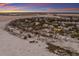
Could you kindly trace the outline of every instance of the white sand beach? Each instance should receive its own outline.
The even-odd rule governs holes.
[[[36,55],[41,56],[50,55],[48,56],[52,55],[56,55],[55,54],[48,52],[47,49],[44,48],[47,46],[45,43],[39,41],[38,43],[29,43],[29,41],[25,40],[23,40],[17,37],[12,35],[5,31],[3,30],[5,29],[3,29],[6,24],[13,19],[18,18],[20,17],[16,16],[10,16],[12,17],[8,16],[0,16],[0,56],[29,56],[27,55],[31,56],[35,56],[33,55],[38,56]],[[21,18],[22,18],[22,17],[21,16]]]

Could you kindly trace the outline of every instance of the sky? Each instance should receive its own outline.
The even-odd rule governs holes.
[[[60,12],[64,11],[65,12],[79,12],[79,3],[0,3],[0,12]]]

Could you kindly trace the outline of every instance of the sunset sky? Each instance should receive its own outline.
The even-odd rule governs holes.
[[[0,3],[0,12],[63,12],[61,11],[66,12],[79,12],[79,3]]]

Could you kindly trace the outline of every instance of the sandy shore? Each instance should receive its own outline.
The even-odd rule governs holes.
[[[47,46],[44,42],[38,41],[38,43],[29,43],[29,41],[28,40],[24,40],[12,35],[6,31],[4,29],[5,25],[11,21],[17,19],[21,18],[25,18],[28,16],[0,16],[0,55],[5,56],[3,55],[8,56],[51,56],[56,54],[54,54],[49,52],[46,48]],[[69,40],[66,42],[65,40],[59,39],[61,40],[54,43],[53,44],[63,47],[68,47],[74,49],[74,50],[79,52],[79,43],[78,45],[79,41],[77,40]]]
[[[0,16],[0,55],[5,56],[3,55],[8,56],[6,55],[11,56],[20,56],[18,55],[23,56],[21,55],[25,56],[29,56],[28,55],[32,56],[37,55],[35,56],[39,55],[37,56],[41,55],[39,56],[52,55],[56,55],[52,53],[49,53],[46,48],[45,50],[45,47],[48,46],[44,43],[39,41],[38,43],[29,43],[29,41],[25,40],[23,40],[12,35],[11,35],[7,32],[3,30],[4,26],[11,20],[15,19],[16,18],[20,18],[20,16],[10,16],[12,17],[8,16]],[[21,18],[22,18],[22,17],[21,16]],[[25,18],[25,17],[24,16],[24,18]]]

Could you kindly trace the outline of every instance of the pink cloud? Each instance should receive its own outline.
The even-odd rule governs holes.
[[[79,8],[63,8],[63,10],[79,10]]]
[[[14,6],[5,6],[6,9],[13,10],[18,10],[20,9]]]
[[[8,4],[9,3],[0,3],[0,6],[4,6]]]
[[[47,12],[48,11],[68,11],[79,10],[79,8],[48,8]]]
[[[47,11],[60,11],[62,9],[58,8],[48,8]]]
[[[14,11],[20,10],[18,11],[22,10],[18,7],[14,6],[7,5],[11,3],[0,3],[0,8],[1,6],[0,10],[2,11],[6,10],[4,11],[9,10],[16,10]]]

